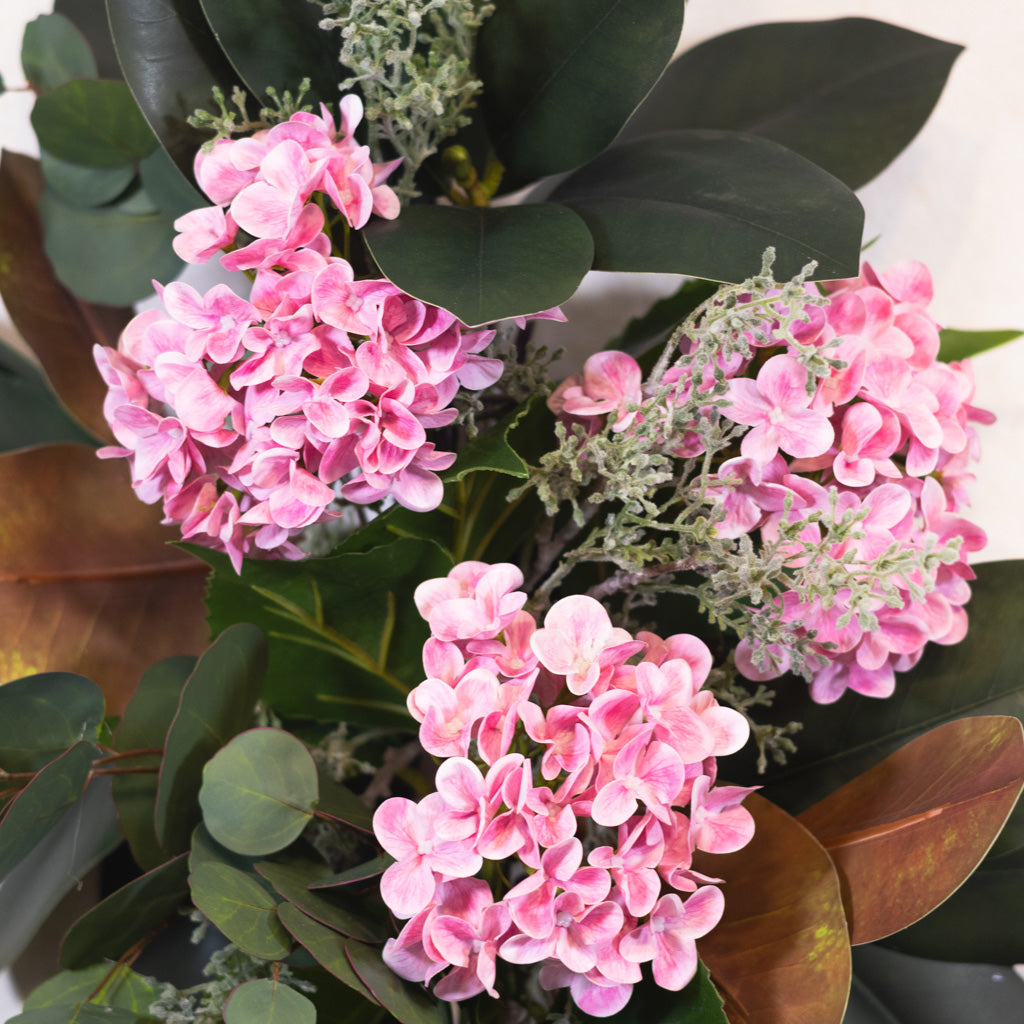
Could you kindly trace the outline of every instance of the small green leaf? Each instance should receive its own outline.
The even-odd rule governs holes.
[[[47,186],[61,199],[67,203],[76,206],[97,207],[110,202],[125,192],[135,177],[135,168],[131,164],[113,168],[101,168],[89,167],[60,160],[43,150],[40,156],[40,162]]]
[[[109,305],[128,304],[150,295],[153,291],[152,280],[172,281],[184,267],[171,247],[175,233],[172,222],[159,212],[135,213],[129,205],[92,208],[70,205],[48,189],[40,200],[40,214],[45,234],[45,250],[60,281],[80,298]],[[103,252],[103,259],[94,258],[97,251]]]
[[[422,301],[448,309],[469,327],[517,316],[540,312],[567,300],[575,291],[593,260],[593,244],[584,222],[567,208],[548,203],[505,207],[464,208],[423,205],[409,207],[395,221],[376,220],[365,228],[365,237],[382,272],[396,285]]]
[[[313,1003],[303,995],[283,984],[267,979],[258,979],[240,984],[228,998],[223,1010],[225,1024],[315,1024],[317,1016]]]
[[[775,278],[782,281],[795,275],[811,260],[817,261],[816,279],[845,278],[858,274],[864,212],[855,195],[839,181],[795,153],[765,139],[723,131],[681,129],[616,145],[568,178],[551,194],[550,201],[564,203],[583,217],[595,240],[595,269],[679,273],[714,280],[740,282],[759,270],[764,249],[776,248]]]
[[[113,168],[133,165],[153,150],[157,142],[124,83],[94,79],[74,79],[39,97],[33,108],[31,120],[41,147],[58,158],[74,164],[98,168]]]
[[[318,796],[317,769],[307,747],[295,736],[281,729],[257,728],[237,735],[205,765],[199,799],[205,825],[213,838],[233,852],[248,856],[266,855],[286,848],[299,836],[312,817]]]
[[[75,78],[94,78],[97,74],[97,67],[90,48],[81,32],[66,18],[59,14],[43,14],[27,24],[22,42],[21,63],[25,77],[35,91],[44,92]]]
[[[55,1006],[70,1006],[87,1000],[100,1005],[146,1013],[159,994],[157,989],[146,979],[125,965],[97,964],[80,970],[61,972],[34,989],[24,1000],[24,1009],[29,1010]]]
[[[470,441],[460,450],[457,460],[451,469],[442,474],[442,479],[446,482],[463,480],[468,474],[478,471],[495,472],[519,478],[526,478],[529,473],[527,465],[508,443],[508,436],[530,410],[532,404],[528,402],[515,408],[493,427]]]
[[[249,955],[268,960],[280,960],[288,955],[292,946],[290,937],[281,924],[276,913],[277,901],[265,888],[242,872],[226,864],[201,863],[193,866],[189,881],[193,902],[229,940]]]
[[[1024,331],[1012,329],[1003,330],[969,331],[950,329],[941,329],[940,334],[940,348],[938,358],[946,362],[958,361],[1013,341],[1024,335]]]
[[[85,967],[107,958],[117,960],[132,946],[162,924],[188,897],[188,857],[181,855],[135,879],[103,900],[75,922],[65,936],[61,949],[60,964],[69,969]]]
[[[203,766],[225,744],[252,721],[252,710],[260,696],[266,660],[266,638],[258,626],[239,624],[224,630],[198,662],[182,690],[179,706],[166,737],[155,812],[157,838],[165,849],[174,853],[188,848],[191,832],[201,817],[197,799],[202,782]]]
[[[38,772],[35,776],[10,804],[0,824],[0,879],[7,875],[58,823],[66,810],[78,801],[87,783],[96,749],[90,741],[80,741]]]
[[[682,0],[578,0],[504,0],[479,31],[476,66],[484,84],[481,103],[494,146],[515,184],[575,168],[604,150],[660,76],[679,40],[685,5]]]
[[[78,741],[96,738],[104,715],[104,697],[96,684],[82,676],[64,672],[48,672],[12,681],[0,687],[0,765],[9,772],[38,771]]]
[[[962,47],[868,18],[847,18],[828,21],[759,24],[720,35],[682,54],[668,69],[625,130],[629,138],[669,129],[728,129],[768,138],[802,155],[855,189],[861,187],[885,168],[913,139],[934,108],[951,68]]]

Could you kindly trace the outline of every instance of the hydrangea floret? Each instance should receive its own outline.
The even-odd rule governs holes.
[[[594,1016],[609,1016],[625,1006],[646,962],[660,986],[677,991],[690,982],[697,968],[696,939],[710,931],[722,916],[724,901],[718,880],[692,868],[694,851],[729,852],[742,848],[753,834],[753,818],[740,804],[751,789],[717,785],[717,758],[742,748],[750,733],[746,719],[703,687],[713,662],[707,647],[693,635],[632,634],[613,625],[603,605],[585,594],[565,597],[551,605],[541,624],[524,608],[523,575],[514,565],[462,562],[444,578],[426,581],[415,590],[416,605],[432,632],[422,651],[425,678],[407,698],[424,749],[441,759],[433,791],[417,803],[398,795],[383,802],[373,817],[375,835],[395,861],[382,876],[381,893],[394,914],[408,923],[385,947],[384,959],[410,981],[432,982],[438,998],[461,1001],[484,991],[497,998],[497,964],[540,965],[539,984],[547,990],[568,987],[577,1006]]]

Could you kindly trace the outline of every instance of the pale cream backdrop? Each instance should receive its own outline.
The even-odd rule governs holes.
[[[733,28],[765,21],[807,20],[852,16],[873,17],[964,45],[937,109],[921,133],[891,167],[859,193],[866,209],[866,239],[881,235],[869,254],[878,267],[906,258],[921,258],[931,267],[935,280],[934,314],[945,326],[980,329],[1024,326],[1024,207],[1021,183],[1024,172],[1024,76],[1020,64],[1024,35],[1024,5],[1008,0],[859,0],[690,0],[683,38],[685,47]],[[989,533],[989,546],[979,559],[1024,558],[1024,443],[1024,338],[974,360],[978,383],[976,403],[997,413],[999,423],[983,432],[984,458],[977,471],[973,516]],[[664,291],[666,282],[591,274],[579,299],[568,305],[573,324],[551,340],[563,344],[566,330],[584,336],[595,330],[602,340],[645,306],[635,293]],[[19,60],[21,33],[26,22],[52,8],[52,0],[0,0],[0,73],[10,90],[24,85]],[[23,152],[37,152],[28,120],[32,97],[14,90],[0,97],[0,145]],[[0,1019],[6,1020],[20,1005],[7,972],[0,974]],[[15,334],[0,306],[0,336],[10,340]]]

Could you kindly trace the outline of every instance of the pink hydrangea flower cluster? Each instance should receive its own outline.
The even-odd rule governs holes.
[[[138,314],[124,330],[117,351],[96,346],[95,358],[109,388],[104,410],[119,445],[100,450],[100,457],[128,457],[136,494],[149,504],[162,499],[166,522],[181,525],[183,537],[228,553],[237,572],[244,554],[300,558],[292,539],[305,528],[337,515],[329,507],[337,497],[360,504],[390,498],[413,510],[430,510],[440,503],[443,488],[437,473],[453,464],[455,453],[438,451],[426,431],[452,423],[458,413],[450,404],[460,387],[477,390],[493,385],[502,372],[502,361],[481,355],[494,336],[494,330],[468,330],[451,313],[413,298],[385,280],[357,280],[349,262],[333,253],[323,214],[333,203],[349,230],[363,227],[373,213],[391,219],[399,213],[398,199],[384,181],[396,164],[375,165],[352,134],[362,115],[361,101],[351,94],[340,101],[340,129],[324,107],[319,116],[303,112],[253,137],[222,141],[195,159],[195,177],[214,204],[178,218],[175,249],[186,262],[204,263],[217,254],[224,269],[247,271],[254,282],[247,299],[220,283],[202,294],[180,281],[158,289],[164,307]]]
[[[764,541],[777,541],[780,521],[804,521],[814,513],[830,513],[830,489],[838,491],[838,511],[864,514],[860,539],[846,541],[830,552],[836,558],[846,557],[869,578],[877,559],[893,545],[921,551],[960,538],[959,556],[950,564],[937,565],[930,579],[910,579],[930,592],[915,594],[906,579],[899,583],[903,601],[895,608],[879,597],[873,609],[879,628],[867,631],[849,611],[849,592],[836,594],[833,603],[801,600],[791,591],[775,603],[780,617],[812,640],[819,661],[811,682],[811,696],[820,703],[836,701],[847,688],[878,698],[893,693],[896,673],[914,666],[928,641],[953,645],[965,636],[972,572],[966,561],[987,542],[983,531],[960,515],[972,477],[968,464],[979,455],[975,424],[992,422],[992,415],[973,406],[974,382],[969,363],[939,363],[939,327],[927,310],[932,297],[931,274],[921,262],[905,261],[880,274],[866,263],[859,278],[828,284],[828,305],[808,305],[794,335],[799,345],[846,364],[819,378],[811,378],[794,345],[769,347],[751,336],[752,358],[719,359],[729,390],[716,412],[746,429],[736,455],[721,465],[709,488],[725,515],[717,527],[718,537],[733,538],[758,532]],[[584,374],[566,380],[551,398],[552,410],[594,434],[609,424],[613,431],[628,430],[647,394],[636,362],[624,352],[602,352],[588,359]],[[737,649],[737,666],[746,677],[761,680],[780,675],[790,667],[789,653],[781,648],[759,653],[744,639]],[[676,455],[693,457],[704,451],[696,430],[677,439]],[[694,384],[684,367],[666,375],[689,400]],[[808,522],[805,539],[821,541],[820,525]],[[710,369],[696,386],[698,395],[712,384]],[[805,548],[798,545],[792,551],[795,566]],[[684,355],[694,343],[683,341]]]
[[[692,869],[693,851],[728,852],[742,848],[753,834],[753,819],[740,803],[751,789],[716,785],[716,758],[740,749],[749,735],[748,721],[701,688],[713,663],[707,647],[694,636],[632,635],[612,624],[603,606],[588,596],[569,596],[553,604],[540,627],[524,607],[523,576],[514,565],[463,562],[445,578],[426,581],[414,592],[417,607],[432,629],[422,655],[426,677],[407,699],[425,749],[441,759],[434,792],[418,802],[394,796],[378,807],[372,824],[380,845],[396,859],[381,878],[382,897],[397,917],[408,920],[397,939],[388,941],[383,958],[402,977],[426,983],[449,968],[433,989],[440,998],[459,1001],[485,991],[495,998],[496,961],[541,966],[539,983],[549,990],[568,986],[577,1005],[594,1016],[609,1016],[626,1004],[646,962],[660,986],[678,991],[692,979],[697,963],[695,940],[716,926],[725,905],[718,881]]]

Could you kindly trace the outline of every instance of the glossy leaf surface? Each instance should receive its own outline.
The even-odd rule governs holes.
[[[846,18],[828,21],[757,24],[718,36],[686,52],[673,62],[626,130],[629,137],[675,128],[729,129],[768,138],[799,153],[854,188],[860,188],[891,163],[924,125],[939,97],[953,63],[963,47],[882,22],[861,18]]]
[[[302,832],[312,817],[318,795],[317,768],[305,744],[289,732],[273,728],[258,728],[241,733],[225,745],[205,764],[199,797],[204,823],[213,838],[228,849],[246,856],[268,855],[289,846]]]
[[[372,222],[364,232],[373,256],[387,278],[410,295],[453,312],[463,323],[473,326],[542,311],[569,299],[592,264],[594,247],[586,226],[570,209],[552,204],[529,204],[520,206],[472,208],[419,205],[408,207],[397,220]]]
[[[218,45],[202,11],[199,0],[107,0],[110,26],[125,78],[140,109],[159,140],[181,172],[191,181],[194,155],[209,135],[191,127],[185,121],[197,109],[215,109],[211,90],[218,85],[228,98],[237,82],[237,77]]]
[[[207,862],[193,865],[189,879],[192,901],[229,940],[249,955],[268,960],[279,960],[288,955],[292,947],[291,939],[279,921],[276,912],[278,902],[265,888],[242,872],[228,865]]]
[[[800,815],[799,821],[813,833],[831,855],[841,879],[852,944],[878,940],[917,921],[945,899],[970,875],[989,849],[1024,786],[1024,730],[1016,718],[987,716],[952,721],[919,737]]]
[[[21,65],[27,81],[35,91],[42,92],[56,87],[74,78],[94,78],[97,74],[96,63],[89,46],[81,32],[66,18],[59,14],[44,14],[29,22],[23,35],[21,51]]]
[[[0,879],[7,875],[58,823],[66,811],[80,798],[88,780],[96,748],[89,741],[80,741],[39,771],[11,803],[0,822]]]
[[[132,881],[106,898],[75,922],[65,936],[60,955],[61,965],[66,968],[81,968],[107,958],[117,959],[134,944],[163,923],[188,896],[187,876],[188,872],[187,856],[181,855]]]
[[[230,995],[224,1007],[223,1013],[225,1024],[315,1024],[317,1017],[316,1010],[312,1002],[299,992],[281,983],[267,979],[258,979],[240,984]]]
[[[135,750],[152,750],[159,751],[120,759],[118,764],[123,767],[158,767],[167,732],[177,710],[182,689],[197,660],[192,656],[179,656],[162,660],[146,670],[121,719],[115,735],[115,748],[122,753]],[[158,774],[149,773],[127,774],[113,776],[113,793],[122,830],[137,863],[143,870],[149,870],[164,862],[167,856],[156,837],[154,815],[158,784]]]
[[[857,276],[864,214],[857,197],[839,181],[796,154],[768,140],[726,131],[681,129],[616,145],[563,182],[549,198],[567,205],[583,218],[595,239],[594,269],[678,273],[720,281],[742,281],[759,270],[764,249],[776,247],[775,279],[784,280],[796,275],[811,260],[817,261],[816,279]]]
[[[940,332],[940,348],[938,358],[946,362],[962,360],[1020,338],[1024,332],[1017,330],[966,331],[943,328]]]
[[[39,771],[79,741],[95,740],[104,714],[104,698],[96,684],[84,677],[64,672],[49,672],[12,681],[0,688],[0,764],[8,773]]]
[[[698,950],[724,1000],[731,1024],[841,1024],[851,982],[850,951],[838,877],[827,853],[799,822],[755,793],[743,802],[757,823],[753,840],[739,852],[721,855],[701,854],[693,859],[696,870],[726,880],[724,918],[708,935],[698,941]]]
[[[674,52],[681,31],[685,4],[682,0],[646,0],[642,5],[623,0],[505,0],[480,29],[476,65],[484,84],[481,102],[493,144],[514,182],[521,183],[578,166],[604,150],[654,84]]]
[[[188,848],[190,833],[201,817],[197,801],[204,764],[233,737],[251,722],[253,709],[261,693],[266,657],[266,638],[260,629],[250,624],[238,624],[224,631],[199,660],[182,690],[179,706],[166,737],[155,812],[157,838],[165,849],[175,853]]]

